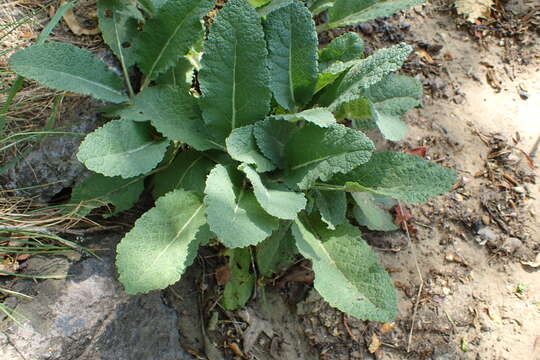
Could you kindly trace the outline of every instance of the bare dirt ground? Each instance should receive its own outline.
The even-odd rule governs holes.
[[[412,129],[404,142],[385,145],[396,150],[426,147],[428,158],[457,170],[461,178],[452,193],[421,206],[410,207],[410,241],[405,232],[363,234],[367,241],[379,252],[382,263],[391,274],[398,291],[399,314],[395,324],[377,324],[351,319],[328,306],[302,282],[310,279],[309,268],[299,263],[277,281],[282,286],[261,288],[246,310],[236,313],[223,312],[216,304],[220,290],[214,286],[213,272],[221,264],[212,254],[200,257],[199,267],[192,269],[190,277],[173,287],[168,293],[170,301],[184,317],[179,324],[186,346],[196,357],[211,359],[314,359],[344,360],[363,359],[480,359],[485,360],[540,359],[540,274],[536,256],[540,250],[540,225],[536,216],[540,209],[537,160],[528,157],[540,133],[540,45],[534,23],[527,24],[523,19],[538,20],[538,9],[517,1],[504,6],[506,22],[483,27],[461,24],[448,4],[438,3],[358,27],[367,44],[368,51],[402,41],[415,45],[416,51],[403,71],[422,80],[425,86],[424,108],[411,111],[406,118]],[[198,329],[202,317],[206,328],[204,337]],[[253,334],[262,334],[255,342]]]

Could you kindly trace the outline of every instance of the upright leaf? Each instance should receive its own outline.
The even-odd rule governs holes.
[[[125,179],[149,172],[162,160],[170,142],[164,140],[156,141],[151,137],[151,127],[146,123],[138,123],[127,120],[113,120],[86,136],[79,148],[77,157],[88,169],[106,176],[120,176]]]
[[[319,51],[319,67],[323,70],[327,68],[331,65],[338,62],[344,63],[353,60],[361,58],[363,56],[364,48],[364,43],[362,39],[359,35],[353,32],[347,32],[334,39],[323,49]]]
[[[343,191],[329,191],[315,190],[313,193],[316,205],[320,213],[322,221],[326,223],[328,228],[334,230],[337,225],[343,224],[347,221],[346,217],[347,207],[347,202],[346,193]]]
[[[277,102],[283,107],[291,111],[307,103],[313,96],[318,73],[317,60],[317,50],[318,42],[314,24],[309,11],[304,5],[298,2],[294,2],[288,5],[270,13],[265,24],[265,31],[268,43],[270,72],[272,81],[271,88]]]
[[[128,67],[134,64],[137,59],[131,40],[138,34],[138,21],[143,19],[142,15],[136,7],[135,1],[131,0],[97,0],[97,14],[103,39],[113,52],[121,63]]]
[[[114,206],[114,211],[111,211],[109,216],[117,214],[130,208],[137,202],[144,188],[144,178],[134,179],[123,179],[119,177],[107,177],[100,174],[93,173],[73,188],[70,201],[71,204],[79,204],[80,207],[76,214],[83,217],[87,215],[94,209],[111,204]]]
[[[324,108],[311,108],[298,113],[290,114],[286,114],[274,115],[270,116],[271,119],[288,121],[294,123],[303,120],[314,124],[320,127],[328,127],[328,126],[336,123],[336,120],[333,114],[328,110]]]
[[[456,174],[453,170],[443,167],[412,154],[396,152],[380,152],[374,154],[370,161],[356,168],[349,173],[337,175],[331,182],[338,184],[345,184],[348,191],[366,191],[387,196],[410,203],[418,203],[427,201],[431,197],[438,196],[451,190],[456,180]]]
[[[12,55],[9,62],[13,70],[20,75],[37,81],[48,87],[58,90],[62,90],[92,96],[98,99],[116,103],[124,102],[128,99],[124,92],[123,80],[112,71],[108,69],[107,65],[95,57],[88,51],[67,43],[58,43],[52,42],[39,45],[34,45],[19,51]]]
[[[372,141],[364,134],[356,130],[348,128],[340,124],[333,125],[326,128],[321,128],[307,122],[302,129],[292,135],[285,146],[286,175],[285,179],[288,184],[295,185],[302,189],[308,189],[319,179],[325,181],[331,178],[335,173],[347,173],[356,167],[368,161],[374,148]]]
[[[165,170],[154,175],[152,180],[153,188],[153,194],[155,199],[175,189],[181,189],[189,191],[194,191],[200,194],[204,194],[205,181],[208,174],[214,165],[214,162],[207,158],[204,153],[193,150],[188,150],[180,153]]]
[[[260,17],[250,5],[244,0],[229,0],[215,18],[205,45],[199,76],[200,88],[203,95],[201,99],[201,106],[205,123],[211,128],[218,142],[223,143],[225,139],[233,129],[252,124],[264,118],[268,112],[270,107],[271,94],[268,86],[270,79],[267,64],[267,52]]]
[[[181,56],[186,55],[191,46],[202,36],[202,18],[213,8],[213,0],[169,0],[158,10],[156,14],[147,21],[141,34],[136,40],[134,45],[139,56],[139,66],[146,75],[148,81],[156,78],[159,74],[164,72],[176,63]]]
[[[157,86],[146,88],[134,98],[132,100],[132,105],[116,113],[123,118],[138,121],[150,121],[158,131],[171,140],[180,141],[189,145],[198,150],[202,151],[214,148],[219,148],[212,140],[204,125],[198,105],[195,98],[184,88],[176,88],[169,86]]]
[[[244,127],[234,129],[226,140],[227,151],[232,158],[243,163],[255,165],[258,172],[265,172],[274,170],[276,167],[273,163],[261,154],[257,146],[253,132],[253,125],[249,125]]]
[[[333,231],[326,229],[321,222],[315,219],[306,224],[297,219],[292,226],[292,232],[296,240],[296,244],[301,254],[312,261],[315,274],[314,287],[330,305],[354,317],[365,320],[388,322],[395,320],[397,303],[396,296],[391,279],[384,269],[379,265],[377,256],[369,246],[362,239],[358,229],[349,224],[340,225]]]
[[[388,16],[397,11],[418,5],[423,4],[426,0],[336,0],[334,4],[330,9],[328,13],[328,23],[321,25],[320,30],[326,30],[337,27],[347,26],[369,21],[381,17]]]
[[[231,248],[244,247],[257,244],[267,238],[278,225],[277,219],[269,215],[261,208],[253,194],[246,188],[240,173],[233,169],[217,164],[207,178],[205,193],[206,214],[210,228],[224,245]]]
[[[272,216],[282,219],[291,220],[296,218],[298,212],[304,209],[307,202],[304,194],[289,190],[285,185],[277,183],[272,183],[264,181],[259,174],[248,165],[243,164],[238,168],[244,172],[251,183],[253,187],[255,196],[263,209]]]
[[[372,193],[364,192],[356,192],[351,194],[357,205],[353,208],[353,214],[359,225],[365,226],[369,229],[375,231],[394,231],[400,229],[394,222],[392,217],[387,210],[383,209],[380,199],[382,197]]]
[[[292,236],[290,229],[292,222],[282,222],[277,230],[268,238],[257,245],[256,252],[256,261],[259,274],[266,277],[270,277],[271,275],[280,271],[284,268],[292,264],[297,253],[294,239]]]
[[[251,263],[251,253],[249,248],[239,248],[235,249],[228,249],[224,254],[229,257],[229,261],[228,266],[230,270],[230,277],[229,282],[225,285],[222,303],[224,308],[228,310],[236,310],[241,308],[250,300],[255,284],[255,275],[250,271]]]
[[[356,99],[362,96],[364,91],[371,86],[380,81],[388,74],[400,69],[412,48],[408,45],[400,44],[395,46],[379,50],[369,57],[360,61],[349,70],[345,75],[334,91],[335,95],[329,107],[332,110],[336,110],[342,104]]]
[[[116,265],[118,269],[120,281],[128,294],[143,293],[158,289],[162,289],[178,281],[186,268],[186,260],[193,256],[192,253],[197,250],[196,235],[200,227],[205,224],[204,207],[199,196],[194,193],[181,190],[176,190],[158,199],[155,206],[140,217],[136,222],[132,230],[126,234],[117,247],[117,254]]]
[[[413,107],[419,106],[423,91],[422,83],[416,79],[401,75],[395,75],[393,74],[386,77],[382,80],[369,88],[366,92],[366,97],[373,105],[374,114],[373,118],[381,132],[387,140],[398,141],[404,138],[408,129],[407,125],[399,118]]]

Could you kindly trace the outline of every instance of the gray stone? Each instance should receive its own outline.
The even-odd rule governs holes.
[[[48,135],[36,149],[32,151],[22,159],[13,167],[8,170],[6,178],[2,179],[1,188],[9,190],[25,188],[25,190],[16,190],[16,196],[32,197],[41,202],[47,202],[63,189],[72,186],[86,171],[84,167],[75,157],[80,143],[86,134],[94,130],[98,125],[98,108],[104,104],[95,100],[82,98],[77,106],[62,115],[62,122],[68,125],[63,131],[77,133],[82,135]],[[43,187],[37,185],[49,184]]]
[[[33,300],[27,301],[20,300],[15,309],[20,314],[25,317],[22,327],[6,319],[0,322],[0,352],[2,360],[40,360],[172,360],[193,359],[180,347],[177,323],[178,317],[175,311],[164,304],[160,292],[134,296],[126,295],[121,286],[115,279],[114,259],[112,254],[101,255],[102,259],[87,258],[75,263],[67,258],[33,257],[29,259],[28,272],[43,270],[43,266],[50,267],[51,260],[55,265],[56,271],[50,269],[47,273],[67,272],[68,278],[58,280],[46,280],[32,286],[29,282],[17,281],[19,290],[24,287],[27,293],[34,296]],[[106,245],[115,246],[116,239],[105,239],[99,243],[101,248]],[[10,354],[7,359],[4,354]]]

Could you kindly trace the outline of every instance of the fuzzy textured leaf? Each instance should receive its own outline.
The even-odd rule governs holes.
[[[373,105],[374,119],[379,129],[386,139],[394,141],[399,141],[405,137],[408,126],[399,118],[412,108],[420,105],[423,92],[422,84],[419,80],[406,76],[393,74],[386,77],[382,80],[369,88],[366,92],[366,96]]]
[[[215,3],[211,0],[169,0],[158,10],[156,14],[147,21],[142,32],[136,40],[134,45],[140,58],[139,66],[149,80],[153,79],[174,65],[181,56],[186,55],[190,48],[202,35],[202,19],[212,8]]]
[[[135,1],[131,0],[127,1],[123,0],[97,0],[97,14],[99,22],[99,26],[103,39],[122,64],[129,67],[135,63],[137,59],[131,41],[138,31],[138,21],[143,19],[142,15],[136,7]]]
[[[119,177],[107,177],[97,173],[93,173],[75,186],[71,195],[70,204],[81,204],[77,214],[82,217],[87,215],[94,209],[111,204],[114,206],[114,210],[110,212],[109,216],[117,214],[130,208],[137,202],[144,188],[144,184],[143,179],[123,179]]]
[[[286,114],[274,115],[270,116],[271,119],[287,121],[294,123],[303,120],[310,123],[314,124],[320,127],[327,127],[333,124],[336,124],[336,120],[333,114],[328,110],[324,108],[311,108],[298,113],[290,114]]]
[[[139,123],[123,120],[113,120],[86,136],[79,148],[77,155],[78,160],[85,164],[88,169],[106,176],[120,176],[125,179],[149,172],[162,160],[170,142],[164,140],[156,141],[151,137],[151,127],[146,123]]]
[[[219,164],[213,168],[206,181],[205,196],[206,214],[210,228],[218,237],[221,242],[229,248],[244,247],[257,244],[269,236],[278,226],[278,220],[267,213],[261,208],[253,194],[246,187],[240,173],[234,169],[225,167]]]
[[[267,65],[267,55],[266,44],[260,18],[253,8],[244,0],[229,0],[217,15],[211,27],[208,39],[205,43],[199,78],[202,95],[201,106],[205,123],[210,127],[218,142],[223,143],[225,139],[233,129],[252,124],[259,120],[263,120],[270,108],[271,93],[269,87],[270,77]]]
[[[329,191],[315,190],[313,193],[316,206],[320,213],[322,221],[326,223],[328,228],[334,230],[337,225],[343,224],[347,221],[346,217],[347,207],[347,200],[346,193],[342,191]]]
[[[88,51],[67,43],[58,43],[52,42],[39,45],[34,45],[17,52],[10,57],[9,62],[12,69],[20,75],[37,81],[50,88],[86,95],[92,96],[98,99],[116,103],[124,102],[128,99],[124,92],[123,80],[112,71],[108,69],[107,65],[95,57]]]
[[[351,194],[356,204],[353,210],[353,214],[358,224],[364,226],[373,231],[394,231],[400,229],[394,222],[392,217],[388,211],[382,208],[376,194],[365,192],[357,192]]]
[[[319,51],[319,68],[322,70],[326,69],[331,65],[337,62],[343,63],[363,57],[364,49],[364,43],[361,37],[357,34],[353,32],[347,32],[334,39],[323,49]]]
[[[372,141],[365,135],[359,131],[336,124],[324,129],[307,122],[303,128],[291,136],[284,150],[286,165],[286,175],[285,179],[288,184],[297,186],[301,189],[308,189],[319,179],[325,181],[331,178],[335,173],[347,173],[356,167],[368,161],[374,148]]]
[[[456,174],[453,170],[443,167],[412,154],[396,152],[380,152],[374,154],[369,162],[359,166],[349,173],[336,176],[332,183],[345,184],[348,191],[366,191],[387,196],[410,203],[419,203],[427,201],[431,197],[441,195],[451,190],[456,180]]]
[[[376,0],[336,0],[334,4],[330,9],[328,13],[329,17],[328,23],[322,25],[320,30],[327,30],[333,28],[354,25],[390,15],[397,11],[405,9],[414,6],[423,4],[426,0],[388,0],[384,1]]]
[[[155,199],[175,189],[183,189],[189,191],[194,191],[202,195],[204,194],[205,183],[207,175],[214,166],[214,162],[207,158],[204,153],[193,150],[187,150],[179,154],[165,170],[155,174],[152,181],[153,187],[153,194]]]
[[[298,131],[294,123],[287,122],[273,119],[270,117],[262,121],[257,122],[254,126],[253,132],[258,146],[264,155],[280,168],[283,169],[285,166],[284,153],[286,144],[294,132]]]
[[[270,72],[271,76],[271,89],[278,104],[292,112],[296,107],[306,104],[313,96],[318,74],[317,55],[317,49],[318,41],[314,23],[308,9],[302,3],[294,2],[269,14],[264,26],[268,44]]]
[[[227,153],[234,159],[243,163],[255,165],[258,172],[266,172],[274,170],[276,167],[273,163],[261,154],[257,146],[253,132],[253,125],[243,127],[234,129],[226,140]]]
[[[334,231],[328,230],[317,218],[306,223],[296,220],[292,226],[292,232],[296,240],[296,244],[301,254],[312,261],[315,274],[314,287],[330,305],[354,317],[365,320],[385,322],[393,321],[397,314],[396,308],[397,304],[396,296],[391,279],[379,262],[377,256],[361,237],[360,231],[356,228],[349,224],[339,225]]]
[[[257,269],[260,275],[267,277],[269,277],[273,274],[292,264],[297,253],[295,242],[290,229],[292,222],[283,222],[277,230],[268,238],[259,244],[257,245],[256,256]]]
[[[286,186],[282,184],[265,182],[257,172],[248,165],[242,164],[239,169],[244,172],[251,183],[253,187],[255,196],[263,209],[272,216],[282,219],[288,220],[292,220],[297,217],[297,213],[304,209],[307,201],[303,193],[296,192],[289,190]]]
[[[196,149],[202,151],[214,148],[220,148],[212,140],[205,127],[195,98],[185,89],[168,86],[157,86],[144,89],[140,94],[131,100],[132,105],[116,113],[123,118],[136,121],[150,121],[155,128],[166,137],[172,140],[183,142]]]
[[[229,257],[228,266],[230,270],[230,277],[229,282],[225,285],[222,302],[223,307],[228,310],[236,310],[242,308],[250,300],[255,284],[256,277],[250,270],[251,262],[251,253],[249,248],[238,248],[236,249],[228,249],[224,254]]]
[[[128,294],[148,292],[152,290],[162,289],[178,281],[186,268],[186,260],[193,257],[192,253],[197,250],[196,235],[200,227],[205,225],[204,206],[198,194],[181,190],[174,190],[156,201],[156,206],[145,213],[136,221],[132,230],[128,232],[117,247],[117,255],[116,264],[119,274],[119,279]]]
[[[407,58],[412,49],[409,45],[401,44],[386,48],[379,50],[369,57],[360,61],[349,70],[335,89],[335,95],[333,100],[329,107],[332,110],[336,110],[342,104],[356,99],[361,96],[366,89],[380,81],[389,73],[399,70]]]

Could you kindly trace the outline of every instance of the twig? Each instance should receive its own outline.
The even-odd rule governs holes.
[[[409,231],[407,226],[405,226],[405,229],[410,248],[413,255],[414,260],[416,269],[420,280],[420,284],[419,289],[417,294],[417,298],[415,303],[411,323],[410,331],[409,331],[407,348],[406,352],[409,353],[412,340],[413,331],[417,313],[418,305],[420,301],[420,296],[422,292],[424,283],[422,275],[418,264],[416,252],[411,240]],[[401,202],[397,202],[401,212],[403,212],[401,206]]]

